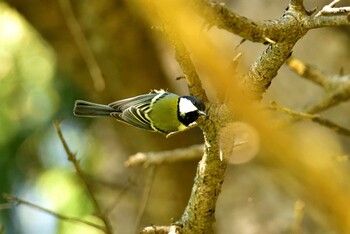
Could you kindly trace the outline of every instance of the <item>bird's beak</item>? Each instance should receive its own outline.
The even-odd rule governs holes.
[[[206,116],[206,113],[203,111],[198,111],[199,114],[205,116]]]

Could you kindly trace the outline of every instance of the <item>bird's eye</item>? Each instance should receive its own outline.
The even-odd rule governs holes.
[[[184,118],[187,125],[189,125],[190,124],[198,119],[199,115],[197,111],[192,111],[194,112],[189,112],[185,114]]]

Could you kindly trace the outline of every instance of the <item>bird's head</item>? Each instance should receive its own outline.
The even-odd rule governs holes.
[[[193,96],[182,96],[179,98],[178,107],[178,117],[181,123],[182,123],[187,126],[194,122],[198,119],[200,115],[206,115],[205,110],[205,106],[203,102],[198,98]]]

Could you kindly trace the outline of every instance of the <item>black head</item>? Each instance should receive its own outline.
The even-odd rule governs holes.
[[[205,106],[203,102],[199,99],[193,96],[183,96],[179,98],[178,105],[178,118],[181,123],[187,126],[190,124],[194,122],[198,119],[200,115],[205,115]]]

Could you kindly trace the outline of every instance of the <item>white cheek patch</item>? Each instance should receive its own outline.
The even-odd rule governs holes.
[[[195,111],[199,110],[198,109],[191,101],[185,98],[180,98],[179,103],[179,108],[180,114],[183,114]]]

